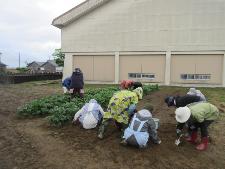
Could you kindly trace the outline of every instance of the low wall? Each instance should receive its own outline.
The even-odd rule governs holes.
[[[55,80],[62,79],[62,73],[42,73],[40,74],[14,74],[10,75],[4,74],[6,75],[0,75],[0,83],[3,84],[13,84],[27,82],[33,81],[50,80]]]

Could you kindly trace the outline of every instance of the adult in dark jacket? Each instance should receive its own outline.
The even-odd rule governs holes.
[[[200,102],[201,100],[202,99],[198,96],[194,95],[186,95],[184,96],[179,96],[175,97],[173,96],[169,96],[165,98],[165,102],[167,103],[168,107],[173,106],[177,107],[177,108],[181,107],[185,107],[186,105],[196,102]]]
[[[70,91],[72,94],[72,96],[76,96],[74,95],[79,94],[80,97],[83,97],[84,93],[83,86],[84,88],[84,83],[83,74],[81,70],[79,69],[81,68],[76,68],[71,77]]]

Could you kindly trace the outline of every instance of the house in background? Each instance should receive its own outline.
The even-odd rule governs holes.
[[[29,64],[28,64],[27,68],[29,69],[29,72],[34,73],[50,73],[61,72],[63,71],[63,67],[58,66],[54,60],[49,60],[45,62],[39,62],[35,61]]]
[[[41,68],[41,72],[46,72],[50,73],[61,72],[63,71],[63,67],[58,66],[58,64],[56,64],[55,60],[48,60],[48,61],[42,64],[40,70]]]
[[[0,72],[6,72],[6,66],[8,65],[3,64],[5,63],[0,62]]]
[[[76,66],[81,68],[85,76],[86,82],[105,83],[117,83],[124,79],[130,79],[169,85],[204,85],[225,86],[225,18],[225,0],[209,0],[205,1],[187,0],[105,0],[86,0],[86,1],[58,17],[53,20],[52,25],[61,29],[61,40],[62,52],[65,53],[64,70],[64,78],[70,75]]]
[[[41,66],[46,62],[40,62],[35,61],[31,62],[31,63],[27,65],[27,67],[29,70],[29,72],[34,73],[41,73]]]

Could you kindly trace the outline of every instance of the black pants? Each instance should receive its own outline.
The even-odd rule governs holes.
[[[199,127],[201,131],[201,137],[208,137],[208,129],[209,125],[214,121],[212,120],[207,120],[201,123],[197,122],[196,122],[189,124],[188,125],[188,131],[191,132],[196,131],[197,133]]]
[[[71,95],[73,99],[77,94],[80,98],[83,98],[84,96],[83,92],[82,94],[81,91],[83,89],[78,88],[74,88],[73,93]]]

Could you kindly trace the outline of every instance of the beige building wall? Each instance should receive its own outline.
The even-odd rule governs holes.
[[[66,52],[64,61],[63,76],[63,80],[68,77],[70,77],[73,71],[74,66],[73,61],[73,55],[69,53],[67,53]]]
[[[94,81],[110,82],[114,82],[115,74],[115,67],[114,63],[115,61],[114,56],[94,56]]]
[[[153,82],[164,82],[168,85],[171,83],[204,83],[225,85],[225,61],[221,55],[217,55],[217,52],[225,52],[225,0],[129,0],[111,0],[102,6],[63,27],[62,28],[62,50],[66,55],[64,72],[64,76],[68,75],[77,66],[81,67],[85,74],[85,80],[92,81],[109,81],[114,80],[116,81],[128,78],[128,72],[137,73],[133,71],[153,71],[157,73],[157,79]],[[185,81],[180,79],[180,75],[184,70],[187,73],[192,73],[211,74],[211,80],[207,81]],[[117,53],[117,57],[111,56],[110,63],[106,64],[109,69],[100,75],[101,70],[100,66],[94,67],[95,64],[100,65],[107,59],[103,57],[103,61],[99,58],[94,59],[96,54],[105,55],[101,53]],[[137,55],[136,53],[158,52],[166,52],[164,56],[155,55],[149,62],[150,55]],[[193,53],[189,54],[175,55],[176,52]],[[131,55],[123,55],[123,53],[131,53]],[[202,56],[201,52],[206,53]],[[104,57],[110,57],[108,54]],[[111,63],[115,64],[112,67]],[[141,65],[137,62],[141,62]]]
[[[80,68],[83,72],[85,81],[93,81],[110,82],[114,82],[115,73],[114,56],[94,56],[96,55],[91,56],[85,55],[87,56],[84,55],[80,56],[74,56],[73,61],[74,68]]]
[[[164,55],[127,55],[125,56],[121,55],[120,58],[120,81],[125,79],[129,79],[128,74],[129,73],[146,73],[153,74],[155,75],[155,79],[151,80],[143,79],[142,80],[138,79],[132,79],[135,80],[146,82],[152,82],[163,83],[165,79],[165,59],[166,59]]]
[[[91,12],[83,16],[77,20],[62,28],[62,48],[64,52],[90,52],[143,51],[167,51],[168,49],[171,51],[180,51],[221,50],[225,50],[225,0],[111,0],[111,1]]]
[[[74,66],[73,69],[78,68],[80,68],[82,71],[84,75],[84,80],[87,81],[93,81],[94,79],[94,57],[92,56],[74,56],[73,63]]]
[[[171,64],[171,83],[191,83],[189,84],[200,83],[215,84],[220,85],[222,84],[223,76],[223,55],[172,55]],[[208,80],[182,80],[181,78],[181,74],[210,74],[212,79]]]

